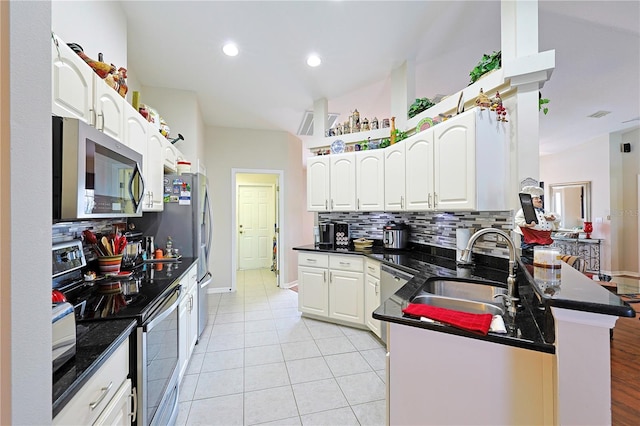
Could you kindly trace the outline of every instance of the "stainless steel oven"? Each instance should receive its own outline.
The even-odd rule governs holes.
[[[138,406],[138,424],[145,425],[164,425],[173,424],[177,415],[179,376],[178,366],[179,362],[178,319],[178,303],[181,287],[177,285],[161,304],[137,330],[138,359],[137,372],[138,395],[141,400]]]

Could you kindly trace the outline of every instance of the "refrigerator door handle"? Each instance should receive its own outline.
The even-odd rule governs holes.
[[[205,190],[204,213],[205,217],[204,218],[207,229],[207,242],[205,246],[205,257],[208,262],[211,245],[212,237],[212,221],[210,208],[209,195],[209,191],[208,184],[205,184]]]
[[[212,281],[212,274],[209,272],[208,271],[204,278],[200,281],[200,288],[204,288],[208,286]]]

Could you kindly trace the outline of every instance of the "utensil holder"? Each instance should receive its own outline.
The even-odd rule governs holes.
[[[103,273],[116,273],[120,272],[121,264],[123,256],[122,254],[118,254],[120,255],[98,257],[99,270]]]

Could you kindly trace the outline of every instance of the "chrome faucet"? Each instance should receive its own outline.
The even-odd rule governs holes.
[[[461,254],[460,261],[464,263],[471,263],[470,259],[473,246],[476,242],[479,239],[486,234],[495,233],[503,237],[506,241],[509,248],[509,274],[507,280],[507,295],[504,297],[505,305],[513,316],[516,312],[518,299],[516,291],[516,250],[513,241],[505,231],[493,228],[483,228],[473,234],[470,238],[466,247]]]

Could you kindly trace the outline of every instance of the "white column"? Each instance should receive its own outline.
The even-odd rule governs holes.
[[[322,98],[314,101],[314,119],[313,138],[320,138],[325,137],[325,133],[327,129],[328,113],[328,102],[326,98]]]
[[[555,322],[556,345],[557,403],[557,424],[564,425],[604,425],[611,424],[611,386],[610,363],[610,330],[614,327],[617,317],[613,316],[552,307],[552,312]]]
[[[392,71],[391,76],[391,116],[395,116],[395,127],[402,130],[406,128],[408,107],[413,103],[415,97],[415,64],[413,60],[407,60],[400,66]]]

